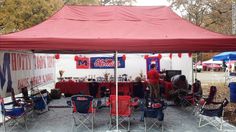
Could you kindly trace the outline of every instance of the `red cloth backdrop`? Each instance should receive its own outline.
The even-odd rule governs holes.
[[[82,82],[66,81],[56,82],[55,87],[56,89],[60,89],[62,93],[69,94],[77,94],[81,92],[81,93],[85,94],[89,94],[89,82]],[[132,95],[133,93],[133,82],[119,82],[118,85],[119,93],[123,93],[125,95]],[[105,86],[105,87],[110,89],[111,93],[111,94],[115,94],[115,83],[113,82],[98,82],[99,86],[98,90],[97,97],[100,97],[100,91],[101,87]],[[146,88],[146,83],[144,83],[144,88]]]

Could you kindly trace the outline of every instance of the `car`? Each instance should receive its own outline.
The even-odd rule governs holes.
[[[194,65],[193,68],[194,72],[196,69],[197,72],[201,72],[203,68],[202,64],[196,64],[198,65]]]

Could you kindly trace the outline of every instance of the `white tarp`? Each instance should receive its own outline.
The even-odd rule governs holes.
[[[21,91],[20,89],[24,87],[30,87],[31,83],[33,87],[49,83],[50,82],[54,81],[55,75],[55,62],[54,57],[53,55],[41,54],[26,53],[18,52],[14,52],[0,51],[0,92],[2,97],[6,97],[10,95],[11,94],[11,90],[13,87],[15,94],[19,94]]]
[[[213,61],[213,59],[209,59],[211,60],[203,61],[202,64],[222,64],[222,61]]]

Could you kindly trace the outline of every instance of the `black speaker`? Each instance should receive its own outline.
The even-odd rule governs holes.
[[[51,89],[51,98],[54,99],[60,99],[61,97],[61,91],[58,89]]]

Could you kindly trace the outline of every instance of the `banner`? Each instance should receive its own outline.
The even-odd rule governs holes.
[[[26,53],[12,52],[8,52],[0,51],[0,92],[2,97],[10,96],[11,94],[12,89],[14,90],[15,94],[19,94],[21,92],[21,88],[26,87],[31,87],[31,83],[33,87],[45,84],[54,80],[55,76],[55,63],[54,56],[52,55],[40,54]]]
[[[158,57],[147,57],[146,60],[147,74],[148,72],[151,68],[151,64],[156,64],[156,67],[157,71],[160,71],[160,61]]]
[[[91,57],[90,60],[90,68],[93,69],[105,69],[114,68],[114,66],[115,62],[113,57]],[[122,59],[122,57],[118,57],[118,68],[125,68],[125,60]]]
[[[89,69],[90,67],[89,68],[90,65],[89,58],[85,57],[78,57],[78,61],[76,61],[76,68],[79,69]]]

